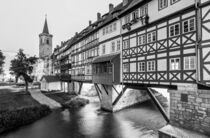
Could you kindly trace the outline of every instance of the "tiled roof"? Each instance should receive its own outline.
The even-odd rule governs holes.
[[[41,33],[49,34],[48,26],[47,21],[47,19],[45,19],[45,24],[44,25],[43,32]]]
[[[83,39],[89,34],[97,30],[116,19],[116,16],[112,16],[116,13],[118,14],[116,15],[121,15],[131,9],[135,6],[143,2],[146,2],[146,0],[129,0],[129,1],[128,5],[124,6],[123,7],[123,3],[118,4],[111,13],[111,15],[109,12],[104,14],[100,20],[96,21],[90,26],[89,26],[84,29],[79,33],[72,38],[70,42],[68,42],[68,45],[66,49],[64,50],[66,50],[76,43],[82,40]]]
[[[60,81],[58,77],[56,76],[42,76],[41,81],[44,79],[47,81],[45,82],[56,82]]]
[[[92,63],[94,64],[95,63],[99,63],[108,62],[112,62],[112,60],[114,60],[117,56],[121,55],[119,53],[117,54],[113,54],[102,56],[100,56],[94,59]]]

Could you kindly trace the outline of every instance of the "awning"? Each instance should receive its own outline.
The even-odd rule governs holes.
[[[107,55],[98,57],[94,59],[92,63],[94,64],[95,63],[99,63],[108,62],[112,62],[115,58],[119,56],[120,58],[120,54],[119,53],[117,54]]]

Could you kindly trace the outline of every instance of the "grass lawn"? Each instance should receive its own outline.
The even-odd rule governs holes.
[[[15,91],[15,88],[9,87],[0,87],[0,133],[14,129],[19,127],[25,125],[32,123],[37,120],[49,114],[51,111],[49,107],[45,105],[42,105],[32,98],[30,94],[23,91]]]
[[[30,94],[22,91],[23,92],[18,92],[14,93],[9,90],[11,89],[0,89],[0,111],[5,110],[13,110],[20,109],[24,108],[37,106],[41,106],[37,101],[32,98]]]

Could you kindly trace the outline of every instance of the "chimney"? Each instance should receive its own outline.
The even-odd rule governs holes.
[[[93,21],[89,20],[89,26],[91,26],[92,22]]]
[[[123,0],[123,6],[126,6],[127,5],[129,0]]]
[[[110,14],[113,10],[114,9],[114,5],[110,3],[109,6],[109,12]]]
[[[79,35],[78,34],[78,32],[75,32],[75,36]]]
[[[98,12],[97,15],[97,20],[98,22],[101,18],[101,13]]]

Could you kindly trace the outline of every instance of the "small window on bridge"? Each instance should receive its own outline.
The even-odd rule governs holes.
[[[186,94],[181,94],[181,102],[188,102],[188,95]]]

